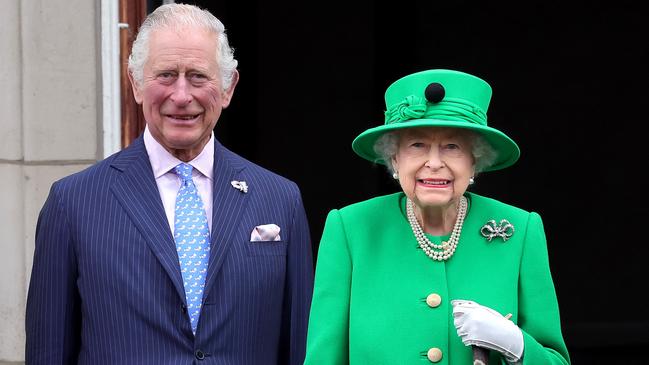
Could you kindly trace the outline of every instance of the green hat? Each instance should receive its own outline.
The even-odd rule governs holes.
[[[352,143],[352,149],[360,156],[373,162],[384,163],[374,150],[375,141],[386,132],[415,127],[453,127],[469,129],[481,134],[497,153],[496,161],[484,171],[499,170],[513,165],[519,159],[520,151],[516,143],[502,132],[487,125],[487,112],[492,92],[490,85],[480,78],[463,72],[441,69],[434,69],[411,74],[397,80],[388,87],[385,94],[386,109],[384,125],[368,129],[356,137]]]

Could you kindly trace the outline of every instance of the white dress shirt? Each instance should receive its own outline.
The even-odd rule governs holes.
[[[173,170],[175,166],[183,162],[175,157],[164,148],[151,134],[147,126],[145,129],[143,137],[146,150],[148,154],[158,189],[172,233],[174,232],[174,228],[175,202],[177,193],[180,187],[180,179]],[[199,155],[188,163],[193,167],[192,176],[204,206],[210,231],[211,233],[212,225],[212,198],[214,152],[214,135],[213,131],[210,139]]]

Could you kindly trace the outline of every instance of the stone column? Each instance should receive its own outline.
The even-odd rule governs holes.
[[[0,361],[24,361],[24,313],[34,247],[34,238],[37,216],[53,181],[61,177],[80,170],[96,161],[101,154],[100,81],[101,72],[98,60],[100,49],[99,2],[83,0],[9,0],[3,2],[0,20],[0,83],[4,89],[0,104],[3,115],[0,124],[0,217],[4,234],[1,242],[0,265]]]

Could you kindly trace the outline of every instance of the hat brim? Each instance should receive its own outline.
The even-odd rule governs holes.
[[[504,133],[496,129],[486,126],[459,121],[431,119],[415,119],[404,122],[378,126],[367,130],[356,137],[352,143],[352,148],[356,154],[363,158],[376,163],[385,164],[381,156],[377,155],[374,150],[374,146],[378,138],[387,132],[409,128],[426,127],[447,127],[467,129],[472,130],[482,135],[489,144],[494,148],[497,153],[496,161],[490,166],[483,171],[493,171],[506,168],[514,164],[520,156],[520,150],[516,143]]]

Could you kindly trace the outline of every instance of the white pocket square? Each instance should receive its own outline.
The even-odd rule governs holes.
[[[260,225],[255,227],[251,233],[250,242],[266,241],[280,241],[281,239],[279,232],[280,232],[280,227],[275,224],[266,224],[264,225]]]

